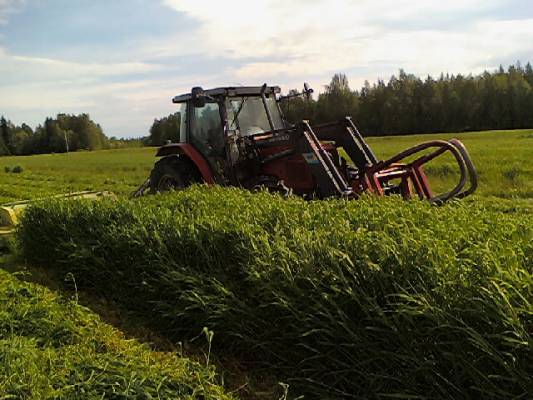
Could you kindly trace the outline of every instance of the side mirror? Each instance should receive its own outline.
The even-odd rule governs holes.
[[[304,86],[304,88],[303,95],[304,93],[308,101],[311,99],[311,96],[314,91],[312,90],[314,89],[309,88],[308,84],[305,81]]]
[[[191,91],[192,101],[193,106],[197,108],[201,108],[205,106],[206,101],[205,100],[205,95],[203,89],[200,87],[193,87]]]

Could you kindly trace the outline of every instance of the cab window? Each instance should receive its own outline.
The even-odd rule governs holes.
[[[193,118],[191,126],[191,134],[190,141],[201,153],[208,157],[223,157],[224,153],[224,144],[223,129],[219,109],[219,105],[216,103],[206,103],[204,107],[194,107]]]
[[[180,142],[185,143],[186,143],[187,125],[187,103],[181,103],[179,107],[180,123]]]
[[[241,136],[246,136],[263,133],[272,130],[270,126],[264,104],[261,97],[239,97],[228,99],[226,105],[230,127],[230,130],[239,130]],[[275,129],[279,129],[283,127],[283,123],[274,97],[270,97],[266,99],[266,104],[269,109]]]

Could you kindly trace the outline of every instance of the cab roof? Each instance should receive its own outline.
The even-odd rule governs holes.
[[[222,87],[206,90],[204,90],[204,94],[212,97],[223,96],[260,96],[264,86],[239,86],[237,87]],[[180,103],[185,102],[192,99],[192,95],[193,94],[189,93],[174,96],[171,102],[176,103]],[[280,93],[281,89],[277,86],[267,86],[264,91],[265,95],[275,94]]]

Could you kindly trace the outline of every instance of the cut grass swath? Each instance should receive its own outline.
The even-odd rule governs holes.
[[[214,370],[200,365],[196,362],[168,353],[155,352],[133,340],[126,340],[118,331],[100,321],[96,315],[74,302],[60,297],[41,286],[20,281],[14,276],[0,269],[0,399],[137,399],[231,399],[216,382]]]

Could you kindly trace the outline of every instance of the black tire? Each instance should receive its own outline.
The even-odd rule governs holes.
[[[201,182],[200,174],[190,160],[175,156],[169,156],[163,158],[156,163],[150,175],[150,192],[155,193],[164,192],[172,190],[181,190],[195,183]]]

